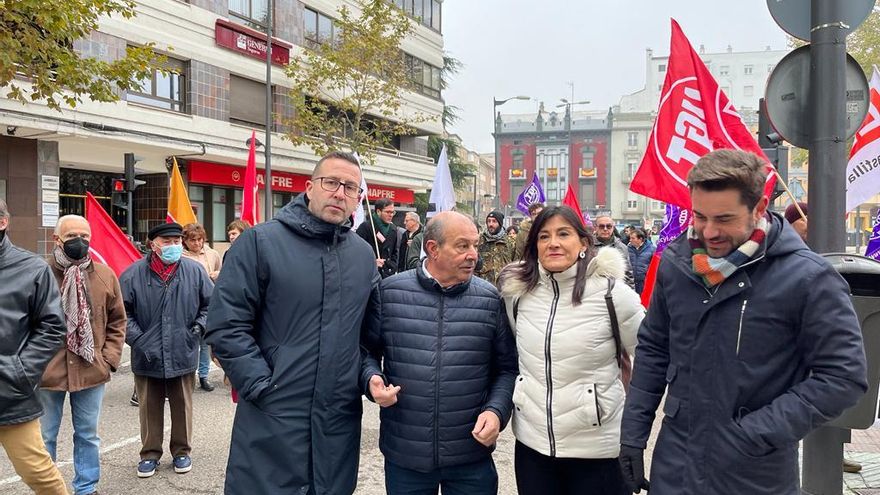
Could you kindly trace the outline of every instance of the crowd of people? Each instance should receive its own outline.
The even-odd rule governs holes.
[[[510,424],[515,441],[515,483],[520,494],[627,494],[650,488],[652,494],[797,494],[797,444],[805,435],[856,402],[868,387],[861,335],[844,280],[823,259],[809,250],[788,219],[767,210],[762,161],[745,152],[719,150],[703,156],[688,175],[694,218],[692,227],[664,251],[647,313],[639,300],[654,249],[649,230],[628,226],[620,236],[611,216],[598,216],[591,228],[568,206],[530,205],[528,220],[510,230],[501,211],[489,212],[482,230],[473,218],[456,212],[438,212],[424,226],[417,214],[407,212],[402,229],[393,223],[394,204],[381,199],[355,231],[350,223],[362,193],[359,161],[348,153],[332,152],[318,161],[304,192],[268,221],[252,228],[237,220],[226,230],[232,247],[221,256],[206,245],[201,225],[162,224],[149,231],[150,251],[119,277],[89,256],[90,228],[85,218],[71,215],[59,218],[49,264],[13,245],[5,232],[11,215],[0,200],[0,439],[18,475],[37,493],[69,493],[53,460],[65,396],[73,405],[75,494],[95,493],[100,476],[98,425],[104,386],[119,365],[123,342],[129,344],[142,437],[137,477],[153,477],[163,456],[165,399],[171,412],[170,452],[174,473],[191,471],[193,389],[213,390],[207,371],[212,356],[221,367],[237,401],[225,481],[225,494],[305,493],[351,494],[357,485],[363,396],[380,406],[380,449],[385,458],[385,484],[389,494],[496,494],[498,478],[492,455],[500,432]],[[644,451],[661,401],[665,418],[654,450],[650,477],[644,471]]]

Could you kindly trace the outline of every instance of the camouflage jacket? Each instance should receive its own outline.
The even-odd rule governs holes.
[[[508,264],[512,262],[515,248],[515,241],[505,234],[499,239],[493,239],[487,232],[483,232],[480,237],[480,243],[478,249],[482,265],[475,274],[497,286],[497,278],[503,268]]]
[[[525,248],[532,222],[531,218],[527,218],[520,223],[518,232],[515,241],[514,261],[520,261],[523,257]]]

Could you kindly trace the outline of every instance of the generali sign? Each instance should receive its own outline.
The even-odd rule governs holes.
[[[267,49],[266,35],[257,31],[222,19],[217,19],[215,25],[215,44],[257,59],[265,61]],[[289,62],[289,52],[292,45],[273,38],[272,43],[272,64],[286,66]]]
[[[193,160],[188,163],[187,174],[189,182],[195,184],[205,184],[239,188],[244,188],[245,167]],[[272,186],[273,192],[299,193],[306,190],[306,182],[310,176],[280,171],[272,171]],[[368,184],[368,200],[372,201],[384,198],[397,203],[413,204],[414,200],[413,190]],[[260,189],[265,188],[265,170],[257,168],[257,182]]]

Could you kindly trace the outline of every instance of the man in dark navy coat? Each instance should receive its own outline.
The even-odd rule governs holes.
[[[361,324],[371,293],[380,281],[371,247],[350,230],[350,220],[361,192],[361,173],[355,156],[335,151],[319,160],[304,193],[282,209],[274,219],[242,232],[229,251],[214,292],[208,314],[207,340],[240,398],[235,417],[225,483],[225,494],[351,494],[357,484],[362,402],[358,381],[361,361],[359,343]]]
[[[834,418],[856,402],[867,389],[866,366],[859,324],[850,300],[848,285],[824,258],[812,252],[778,214],[767,212],[768,198],[763,195],[766,163],[751,153],[722,149],[703,156],[688,174],[694,220],[688,234],[675,240],[663,254],[648,312],[640,328],[633,375],[624,410],[621,435],[621,464],[634,492],[644,485],[643,454],[656,411],[666,391],[663,423],[653,454],[650,481],[650,495],[713,495],[718,494],[799,495],[798,442],[812,430]]]

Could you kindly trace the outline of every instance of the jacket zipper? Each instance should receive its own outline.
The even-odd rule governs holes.
[[[439,468],[439,416],[440,398],[439,394],[440,384],[440,374],[442,367],[442,344],[443,322],[445,309],[444,306],[444,296],[442,293],[440,296],[437,342],[437,365],[435,369],[435,386],[434,390],[435,398],[435,403],[433,423],[434,427],[434,466]]]
[[[547,386],[546,402],[547,420],[548,438],[550,445],[550,456],[555,457],[556,452],[555,437],[553,429],[552,412],[553,387],[552,378],[551,345],[551,338],[553,325],[559,297],[559,289],[558,284],[551,274],[549,277],[552,283],[553,291],[553,299],[547,324],[545,334],[545,371]]]
[[[739,356],[741,337],[742,330],[744,317],[744,314],[746,310],[748,299],[744,299],[741,310],[741,314],[739,323],[736,346],[736,356]]]
[[[601,418],[603,414],[598,401],[598,388],[595,383],[593,386],[593,393],[595,404],[597,414],[597,418],[598,426],[602,426]]]

